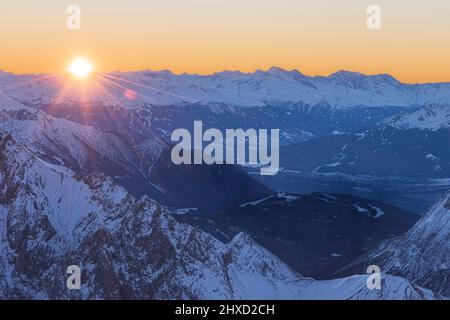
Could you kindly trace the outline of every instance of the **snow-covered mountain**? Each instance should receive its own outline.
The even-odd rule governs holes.
[[[424,130],[416,128],[402,129],[388,125],[372,128],[362,133],[354,134],[343,134],[318,137],[299,144],[287,146],[280,150],[280,165],[287,170],[294,170],[305,173],[341,173],[353,175],[363,175],[377,177],[387,176],[408,177],[439,178],[446,178],[450,176],[450,155],[447,151],[450,147],[450,131],[446,128],[438,130]]]
[[[419,216],[399,208],[375,201],[348,195],[324,193],[303,194],[283,193],[276,193],[266,197],[244,203],[217,213],[195,211],[181,215],[175,216],[178,221],[192,224],[224,241],[229,241],[238,233],[243,231],[251,235],[256,241],[286,262],[294,269],[303,275],[321,279],[329,279],[335,271],[346,265],[371,248],[385,240],[398,236],[410,229],[419,218]],[[364,272],[363,268],[356,272]]]
[[[79,115],[80,108],[84,112],[83,106],[67,108],[42,109],[26,106],[0,93],[0,126],[17,137],[18,142],[41,154],[49,161],[56,164],[62,164],[79,174],[84,174],[100,172],[112,177],[137,197],[146,194],[166,205],[181,207],[191,206],[224,205],[228,202],[245,200],[253,197],[268,194],[270,190],[246,175],[240,168],[233,166],[175,166],[170,159],[171,146],[162,139],[154,128],[138,117],[135,112],[119,107],[105,107],[97,106]],[[194,179],[198,182],[194,187],[189,182]],[[236,186],[240,186],[240,193],[235,192]],[[204,198],[205,191],[209,193],[208,199]],[[67,110],[68,114],[61,115]]]
[[[241,279],[242,267],[249,268],[247,277],[253,276],[262,285],[266,285],[268,296],[276,298],[278,293],[277,280],[282,287],[285,280],[294,280],[299,277],[261,248],[251,246],[250,240],[240,236],[227,245],[187,225],[178,224],[153,201],[147,197],[136,200],[106,176],[97,174],[80,177],[69,170],[46,162],[15,141],[10,134],[3,134],[1,141],[1,242],[0,295],[4,298],[68,298],[72,296],[65,287],[64,268],[71,264],[77,264],[83,268],[83,290],[74,296],[81,298],[194,298],[233,298],[233,292],[228,275],[239,285],[247,279]],[[243,253],[255,263],[249,266],[235,263]],[[264,277],[253,270],[263,266],[267,267]],[[240,290],[242,295],[246,295],[246,290]]]
[[[405,280],[404,278],[388,275],[382,276],[382,285],[380,290],[371,290],[367,289],[367,276],[363,275],[357,275],[344,278],[329,280],[313,281],[301,291],[301,298],[309,300],[430,300],[443,299],[443,297],[437,295],[430,290],[422,288]]]
[[[437,294],[416,286],[401,278],[386,276],[382,290],[369,290],[366,286],[366,276],[359,276],[323,282],[305,278],[288,268],[285,264],[242,233],[226,244],[191,226],[177,222],[154,201],[147,197],[137,200],[103,174],[79,176],[69,169],[47,162],[27,147],[17,142],[11,134],[2,130],[0,142],[0,297],[4,299],[18,298],[33,299],[107,299],[124,298],[147,299],[370,299],[441,299]],[[82,271],[82,290],[72,291],[66,288],[66,267],[74,264],[80,266]]]
[[[274,190],[305,193],[316,191],[346,193],[379,200],[421,214],[425,212],[449,189],[450,165],[450,129],[440,124],[439,127],[424,125],[419,127],[411,122],[406,126],[401,126],[392,118],[359,133],[343,133],[314,137],[301,143],[284,146],[280,150],[280,173],[272,179],[259,179]]]
[[[422,284],[446,296],[450,295],[450,208],[450,192],[442,199],[421,218],[414,227],[403,235],[392,240],[386,241],[377,248],[348,266],[348,270],[354,270],[355,266],[361,265],[374,264],[379,265],[383,272],[399,275],[417,283]]]
[[[405,130],[417,129],[422,130],[435,131],[441,129],[450,128],[450,106],[440,106],[428,105],[416,111],[399,115],[394,116],[389,118],[385,120],[383,124],[387,127],[392,127]]]
[[[252,73],[226,71],[208,75],[186,74],[174,74],[169,71],[118,72],[97,74],[89,81],[89,85],[76,83],[66,76],[49,74],[39,75],[8,76],[8,83],[2,85],[6,93],[22,101],[35,104],[64,103],[79,101],[101,102],[110,105],[117,104],[135,106],[148,104],[157,105],[168,105],[192,103],[201,104],[218,104],[223,103],[234,106],[260,106],[285,102],[303,102],[309,104],[327,103],[335,107],[368,106],[408,106],[432,103],[448,105],[450,98],[450,83],[426,84],[404,84],[388,75],[366,75],[354,72],[340,71],[327,77],[319,76],[312,77],[304,75],[296,70],[289,71],[273,67],[266,71],[258,70]]]
[[[340,129],[348,114],[335,115],[335,107],[355,107],[351,113],[360,106],[385,106],[374,113],[367,113],[367,107],[349,123],[373,117],[379,119],[398,113],[383,108],[387,105],[408,106],[429,102],[440,104],[448,100],[448,84],[430,85],[404,85],[389,76],[372,76],[343,72],[327,77],[309,77],[293,72],[273,68],[249,74],[228,72],[207,76],[153,72],[98,74],[89,81],[81,83],[60,75],[14,75],[0,72],[0,298],[106,299],[111,298],[172,299],[440,299],[438,295],[403,278],[386,275],[382,289],[373,291],[366,288],[367,275],[359,275],[335,280],[319,281],[304,277],[241,232],[226,243],[190,225],[177,222],[170,209],[160,205],[185,206],[215,204],[222,207],[264,197],[272,191],[233,166],[176,166],[167,159],[170,147],[164,139],[164,132],[177,125],[171,107],[176,107],[188,122],[198,116],[196,107],[206,107],[208,116],[222,128],[241,118],[240,124],[281,125],[295,113],[301,118],[306,114],[314,114],[307,122],[323,117],[330,124],[327,130]],[[82,268],[82,291],[69,291],[66,287],[66,267],[74,263]],[[315,136],[293,124],[289,135]],[[447,274],[434,269],[431,279],[442,279]],[[275,108],[281,106],[285,114],[277,115]],[[332,118],[342,119],[337,125],[331,122]],[[321,106],[317,113],[312,111],[313,106]],[[270,103],[271,112],[263,110]]]

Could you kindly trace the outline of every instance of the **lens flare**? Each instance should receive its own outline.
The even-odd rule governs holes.
[[[94,68],[92,64],[87,60],[82,58],[78,58],[71,62],[71,63],[66,70],[68,72],[74,76],[75,77],[81,79],[87,78],[90,74]]]

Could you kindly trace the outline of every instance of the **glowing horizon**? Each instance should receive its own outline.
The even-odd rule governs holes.
[[[150,70],[169,70],[174,73],[210,74],[226,70],[238,70],[244,72],[269,69],[272,65],[288,70],[294,69],[311,76],[327,76],[339,70],[346,70],[369,74],[389,74],[404,83],[450,82],[450,1],[432,0],[426,3],[420,0],[376,1],[382,9],[382,30],[372,32],[366,28],[366,8],[374,2],[363,0],[349,0],[342,4],[329,0],[318,0],[314,3],[298,0],[247,0],[243,3],[236,0],[185,0],[143,2],[139,0],[119,1],[99,0],[95,2],[84,0],[55,2],[51,0],[28,1],[28,5],[12,3],[3,4],[0,11],[2,51],[0,55],[0,69],[18,74],[63,72],[74,56],[85,56],[94,62],[98,72]],[[74,2],[82,8],[82,27],[80,31],[70,31],[65,28],[67,6]]]

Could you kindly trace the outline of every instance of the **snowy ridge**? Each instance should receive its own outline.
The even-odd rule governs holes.
[[[26,145],[34,151],[46,155],[56,161],[84,171],[89,171],[93,163],[91,156],[96,153],[100,158],[131,172],[135,171],[147,174],[150,172],[143,172],[143,168],[137,167],[136,163],[140,163],[141,159],[145,159],[151,171],[151,165],[161,153],[165,146],[158,140],[150,137],[133,148],[124,140],[114,134],[99,130],[92,126],[79,123],[62,118],[57,118],[35,109],[29,108],[17,102],[11,104],[14,108],[0,108],[0,126],[15,136],[17,141]]]
[[[286,102],[302,102],[312,104],[327,103],[335,107],[370,106],[407,106],[431,103],[446,105],[450,100],[450,83],[424,84],[404,84],[388,75],[366,75],[354,72],[340,71],[326,77],[319,76],[313,77],[304,75],[296,70],[289,71],[274,67],[266,71],[258,70],[252,73],[224,71],[210,75],[184,74],[177,75],[167,71],[116,72],[96,75],[88,87],[81,88],[76,85],[66,86],[70,79],[61,75],[31,75],[17,76],[6,84],[0,84],[8,95],[17,99],[35,104],[58,103],[69,103],[81,100],[108,105],[120,104],[131,106],[138,106],[144,104],[164,105],[189,103],[210,104],[224,103],[233,106],[261,106]]]
[[[124,189],[115,185],[111,179],[101,174],[79,177],[70,170],[59,165],[51,164],[42,159],[31,150],[18,143],[11,134],[3,132],[0,141],[0,205],[2,235],[0,245],[0,298],[64,299],[114,299],[118,298],[145,299],[406,299],[440,299],[436,294],[412,285],[400,278],[387,278],[385,289],[378,291],[369,291],[365,286],[365,276],[360,276],[323,282],[305,278],[293,271],[280,260],[242,233],[226,244],[190,225],[178,223],[153,200],[145,196],[138,200],[129,195]],[[73,263],[79,265],[83,271],[82,290],[76,292],[65,289],[65,268]],[[326,288],[326,294],[319,295]]]
[[[112,177],[119,170],[148,174],[154,160],[162,153],[163,146],[159,140],[151,138],[141,141],[133,148],[120,135],[62,118],[52,116],[35,107],[47,103],[72,103],[80,96],[76,89],[64,91],[65,96],[60,97],[62,80],[56,76],[17,76],[0,73],[0,298],[19,299],[311,299],[441,299],[438,295],[417,286],[402,278],[387,276],[382,291],[369,291],[365,285],[366,275],[332,280],[326,282],[305,278],[293,271],[282,261],[256,243],[247,235],[240,233],[229,243],[222,242],[211,235],[187,224],[178,223],[169,212],[148,196],[136,199],[106,175],[97,171],[89,175],[92,157],[102,160],[101,169],[111,166]],[[87,100],[95,98],[102,104],[121,103],[125,101],[131,105],[142,103],[185,103],[180,94],[195,96],[201,92],[205,93],[203,102],[228,97],[230,93],[219,88],[205,89],[209,82],[228,77],[253,77],[265,79],[261,84],[288,80],[292,77],[303,86],[315,90],[311,79],[295,73],[286,74],[284,70],[272,69],[267,72],[256,72],[252,74],[228,73],[206,76],[184,75],[176,76],[170,73],[131,73],[123,75],[138,83],[135,90],[141,90],[136,100],[123,100],[123,92],[117,89],[98,95],[102,88],[95,86],[81,98]],[[348,90],[367,90],[373,81],[396,87],[401,85],[387,76],[366,79],[357,74],[337,73],[331,81],[339,81]],[[82,291],[68,291],[65,285],[65,269],[72,264],[79,265],[83,271]],[[296,201],[298,196],[280,192],[275,198],[288,203]],[[237,95],[231,103],[252,105],[256,100],[243,100]],[[255,88],[255,96],[264,91],[269,99],[274,93],[263,88]],[[323,200],[332,201],[332,196],[324,194]],[[293,98],[285,94],[282,99]],[[149,87],[159,86],[156,91]],[[237,85],[232,80],[230,86]]]
[[[383,123],[387,126],[390,126],[399,129],[415,129],[435,131],[441,129],[450,128],[450,107],[446,106],[428,106],[415,112],[405,114],[388,119]]]
[[[384,272],[399,275],[417,283],[422,284],[446,296],[450,296],[450,279],[448,276],[450,268],[450,257],[448,253],[450,252],[450,192],[440,201],[433,206],[416,224],[413,228],[403,235],[399,237],[384,243],[367,255],[363,256],[348,267],[351,271],[355,266],[373,264],[379,265]]]
[[[304,289],[301,294],[305,299],[316,300],[405,300],[428,300],[443,299],[430,290],[422,288],[409,282],[402,278],[389,275],[382,275],[382,285],[380,290],[371,290],[367,289],[367,276],[359,275],[333,280],[329,280],[315,281]]]

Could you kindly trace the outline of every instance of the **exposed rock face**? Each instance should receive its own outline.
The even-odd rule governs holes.
[[[276,291],[277,281],[294,280],[299,277],[280,261],[246,237],[241,235],[229,244],[224,244],[207,234],[187,225],[178,223],[154,201],[146,196],[137,201],[122,188],[115,185],[111,179],[101,174],[79,177],[63,167],[52,165],[40,159],[18,143],[7,133],[1,140],[1,185],[2,194],[0,210],[1,214],[1,294],[3,298],[157,298],[161,299],[190,298],[232,298],[235,293],[230,277],[238,283],[242,267],[238,264],[240,249],[247,249],[248,256],[260,264],[253,266],[261,272],[260,278]],[[83,289],[76,294],[65,289],[65,268],[74,263],[83,269]]]
[[[450,279],[449,275],[450,261],[450,192],[431,208],[429,212],[422,217],[413,228],[403,235],[392,240],[385,242],[369,254],[362,257],[350,265],[347,269],[347,273],[354,271],[358,266],[374,264],[379,265],[384,272],[401,276],[432,289],[446,296],[450,296]]]
[[[154,201],[146,196],[137,200],[103,174],[94,174],[82,177],[75,175],[71,170],[45,162],[24,146],[17,143],[11,135],[2,133],[0,141],[0,187],[2,196],[0,202],[0,297],[4,299],[188,299],[310,299],[439,299],[440,297],[427,290],[415,286],[400,278],[386,278],[383,290],[371,291],[366,288],[366,276],[360,276],[323,282],[305,278],[293,271],[281,261],[241,232],[228,244],[223,243],[212,236],[186,224],[178,223]],[[82,269],[82,290],[67,290],[66,285],[66,268],[74,263]]]
[[[132,111],[118,107],[90,106],[87,111],[85,105],[53,106],[44,112],[41,108],[26,107],[10,99],[5,102],[6,108],[1,104],[4,97],[0,91],[0,127],[14,135],[17,142],[23,144],[48,162],[66,167],[80,175],[101,172],[113,178],[116,183],[125,187],[129,193],[137,198],[146,195],[164,205],[176,207],[224,206],[228,203],[249,200],[254,197],[268,195],[271,190],[250,177],[237,166],[205,165],[192,166],[188,165],[175,165],[170,158],[171,147],[155,132],[153,127],[137,117]],[[61,115],[63,109],[65,112],[74,111],[76,115],[68,114]],[[86,112],[80,115],[73,110]],[[205,192],[209,192],[209,197],[204,197]],[[194,186],[192,180],[198,181]],[[235,192],[238,187],[241,192]]]
[[[189,225],[178,222],[149,195],[139,196],[118,185],[118,177],[132,177],[135,186],[142,187],[135,180],[141,177],[149,188],[153,180],[161,183],[151,189],[154,195],[171,194],[170,184],[163,179],[155,180],[155,168],[168,168],[159,162],[166,147],[163,142],[143,131],[146,127],[133,118],[118,121],[114,119],[103,122],[101,112],[97,110],[98,118],[86,123],[39,110],[39,98],[26,94],[27,100],[13,99],[0,90],[0,298],[11,299],[235,299],[440,299],[438,295],[417,286],[402,278],[386,276],[382,290],[374,291],[366,289],[366,275],[326,281],[318,281],[303,277],[246,235],[239,232],[229,243],[222,242],[211,235]],[[68,290],[66,268],[71,265],[78,265],[81,269],[81,290]],[[191,175],[183,176],[183,189],[193,181],[192,177],[211,177],[210,172],[194,170]],[[243,182],[240,174],[228,189]],[[213,197],[202,192],[200,200]],[[107,115],[117,115],[122,113],[111,110]],[[432,274],[435,279],[442,279],[442,274]]]

